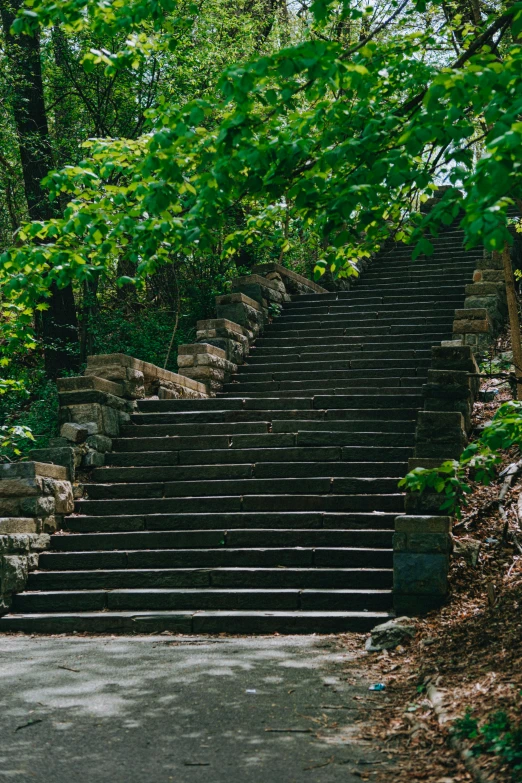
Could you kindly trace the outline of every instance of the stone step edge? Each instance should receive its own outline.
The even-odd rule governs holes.
[[[357,612],[287,611],[210,611],[183,611],[88,612],[45,614],[8,614],[0,619],[0,632],[50,633],[62,630],[95,633],[110,633],[121,631],[146,634],[156,633],[166,630],[186,634],[209,633],[229,633],[235,636],[239,633],[266,634],[277,632],[288,633],[335,633],[343,630],[360,632],[369,631],[374,625],[392,618],[393,614],[389,612],[361,611]]]

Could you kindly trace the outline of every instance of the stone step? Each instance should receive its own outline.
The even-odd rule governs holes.
[[[431,358],[431,344],[426,343],[426,347],[403,347],[398,350],[371,349],[361,343],[356,345],[350,344],[343,345],[333,344],[325,344],[312,348],[304,346],[299,348],[294,345],[290,345],[285,348],[267,348],[262,347],[252,349],[245,364],[241,368],[254,366],[261,364],[269,364],[278,373],[277,365],[292,362],[292,355],[289,351],[295,351],[296,355],[295,361],[313,363],[326,356],[328,361],[345,361],[358,360],[362,358],[367,358],[371,360],[403,360],[419,358]]]
[[[29,573],[27,587],[28,591],[45,590],[135,589],[200,587],[243,588],[293,588],[392,589],[392,568],[302,568],[238,567],[194,568],[180,568],[138,569],[129,568],[119,569],[103,569],[71,571],[41,571]]]
[[[355,336],[351,337],[339,337],[332,341],[328,341],[318,338],[308,341],[297,338],[290,340],[278,338],[268,338],[260,345],[252,348],[248,357],[248,364],[264,363],[269,359],[275,365],[286,362],[289,357],[296,356],[296,360],[306,356],[309,362],[315,357],[323,355],[329,356],[333,354],[345,355],[349,353],[360,358],[364,356],[370,356],[375,353],[384,353],[381,343],[385,343],[389,346],[388,356],[395,354],[393,347],[398,342],[401,346],[400,353],[413,354],[420,351],[431,351],[433,345],[439,343],[444,339],[451,339],[452,334],[449,330],[447,333],[441,332],[435,334],[427,339],[419,339],[420,335],[405,335],[402,339],[395,336],[385,335],[375,336],[362,342],[364,338]]]
[[[146,530],[155,531],[186,530],[209,530],[220,526],[226,529],[295,529],[328,529],[365,530],[393,530],[396,513],[372,512],[347,513],[343,512],[319,512],[304,511],[300,512],[267,512],[193,513],[105,516],[70,516],[65,519],[65,529],[74,533],[126,532]]]
[[[370,307],[374,304],[391,304],[424,302],[430,302],[442,300],[456,299],[460,293],[464,295],[465,282],[459,283],[455,281],[452,285],[442,285],[425,287],[420,282],[405,288],[403,284],[396,284],[397,292],[387,293],[387,288],[364,285],[361,279],[352,290],[344,292],[336,292],[304,301],[299,298],[283,305],[283,312],[308,310],[315,315],[320,310],[352,303],[365,303]]]
[[[395,319],[379,319],[378,323],[373,326],[373,322],[356,322],[353,318],[345,325],[340,324],[333,326],[328,322],[314,322],[313,326],[305,326],[306,322],[302,321],[294,325],[284,324],[280,326],[276,324],[271,324],[271,330],[267,332],[267,336],[292,338],[297,337],[337,337],[354,335],[358,336],[388,334],[423,334],[438,328],[445,330],[450,329],[453,322],[454,314],[452,309],[451,316],[447,315],[443,317],[435,316],[422,319],[418,316],[414,316]]]
[[[302,448],[235,449],[206,451],[202,457],[202,451],[182,451],[126,452],[107,454],[107,464],[122,467],[151,466],[200,465],[204,462],[210,464],[223,465],[244,463],[248,462],[254,464],[260,463],[317,462],[345,461],[354,463],[363,462],[406,462],[411,455],[411,447],[392,447],[331,446],[319,448]]]
[[[145,483],[85,484],[86,497],[91,500],[110,499],[131,499],[189,497],[193,498],[210,496],[215,497],[220,494],[229,496],[236,495],[302,494],[303,482],[301,478],[262,479],[248,478],[241,479],[201,480]],[[382,478],[330,477],[319,478],[309,477],[306,483],[306,490],[312,494],[393,494],[397,488],[397,478],[381,477]],[[391,438],[382,445],[406,445],[412,445],[414,435],[404,435],[400,438]],[[304,445],[311,441],[310,445],[323,445],[326,439],[319,436],[326,433],[311,433],[309,437],[304,439]],[[371,434],[362,440],[372,444]],[[380,445],[378,439],[374,438],[374,445]]]
[[[294,389],[288,390],[277,390],[262,392],[242,390],[242,386],[238,385],[236,390],[228,392],[220,392],[216,395],[221,399],[242,397],[246,399],[253,398],[258,400],[280,398],[295,399],[296,393],[308,393],[314,397],[321,395],[326,391],[330,394],[340,397],[353,396],[352,405],[356,406],[358,397],[368,404],[372,403],[371,397],[375,399],[377,407],[381,407],[386,404],[384,397],[394,400],[394,405],[401,404],[396,401],[394,396],[398,391],[397,387],[384,388],[378,385],[361,387],[357,386],[352,387],[348,381],[338,381],[337,383],[325,388],[318,385],[311,386],[305,385],[305,390],[298,392]],[[420,387],[400,386],[407,399],[414,396],[421,400]]]
[[[304,392],[313,393],[338,393],[342,389],[344,394],[356,390],[358,394],[373,393],[368,390],[373,388],[374,392],[385,394],[381,386],[385,383],[388,390],[403,388],[420,388],[426,381],[426,373],[415,377],[409,377],[410,370],[405,370],[406,377],[389,377],[386,373],[374,374],[370,377],[359,377],[355,371],[355,377],[348,372],[332,371],[332,378],[318,379],[314,376],[307,380],[283,380],[279,381],[259,380],[257,375],[253,376],[252,380],[247,376],[241,376],[236,381],[223,385],[223,393],[236,395],[249,394],[254,395],[258,393],[287,393],[291,395]]]
[[[314,324],[314,329],[323,324],[328,328],[335,327],[338,322],[355,326],[359,324],[364,326],[371,322],[376,321],[380,324],[409,323],[415,324],[428,323],[435,323],[453,319],[455,308],[462,305],[463,300],[459,299],[457,303],[452,306],[435,308],[431,307],[416,308],[412,315],[412,308],[403,307],[395,310],[385,309],[372,311],[364,310],[366,317],[361,319],[362,313],[356,312],[352,313],[347,310],[343,312],[335,312],[320,316]],[[286,316],[282,316],[270,324],[270,332],[282,331],[290,327],[294,324],[310,324],[310,318],[300,311]]]
[[[46,552],[40,555],[40,573],[62,571],[69,572],[99,569],[109,570],[132,569],[152,569],[222,568],[277,567],[306,568],[379,568],[384,569],[392,567],[392,549],[359,549],[344,547],[299,547],[277,547],[170,549],[156,549],[119,551],[69,552]]]
[[[409,301],[399,302],[393,302],[391,297],[385,301],[369,303],[363,299],[360,303],[354,293],[352,300],[326,304],[318,310],[313,308],[296,308],[290,307],[283,309],[277,321],[281,323],[307,316],[311,316],[321,319],[331,318],[338,321],[340,316],[360,318],[361,313],[367,314],[369,318],[394,317],[403,313],[409,313],[413,308],[419,315],[427,313],[446,313],[450,308],[454,309],[461,307],[464,299],[464,289],[461,296],[454,297],[422,297],[413,298]]]
[[[76,632],[111,634],[115,633],[152,634],[167,631],[184,634],[279,634],[344,633],[350,632],[365,633],[392,616],[386,612],[350,612],[318,611],[314,612],[294,611],[281,612],[271,611],[177,611],[171,612],[166,611],[122,612],[87,612],[43,614],[13,614],[0,618],[0,632],[23,632],[33,634],[68,634]]]
[[[363,395],[321,395],[294,397],[290,399],[279,397],[256,399],[248,399],[240,397],[226,399],[222,397],[210,398],[203,401],[188,399],[166,400],[138,400],[138,409],[145,412],[165,412],[215,410],[271,410],[346,409],[370,408],[379,407],[379,400],[369,400]],[[403,394],[386,399],[386,406],[393,408],[420,408],[423,403],[422,396],[416,393],[411,395]]]
[[[77,534],[54,536],[52,540],[52,552],[128,551],[132,550],[191,549],[230,548],[234,549],[253,548],[260,548],[264,549],[296,547],[312,548],[323,547],[340,547],[362,549],[392,549],[392,530],[296,529],[238,528],[234,529],[158,531],[97,533]]]
[[[436,332],[399,334],[387,332],[368,335],[340,335],[333,339],[328,339],[321,336],[309,338],[298,337],[288,338],[275,336],[259,338],[251,351],[250,357],[255,357],[261,350],[265,355],[270,354],[278,355],[280,351],[299,351],[305,349],[310,353],[324,349],[325,352],[340,350],[346,346],[351,350],[363,351],[364,353],[377,350],[381,343],[404,346],[407,344],[408,349],[418,346],[418,350],[425,350],[438,343],[442,340],[448,340],[452,338],[451,326],[446,331],[440,330]]]
[[[307,431],[330,430],[334,427],[336,432],[364,433],[368,432],[369,420],[338,420],[328,419],[328,425],[324,418],[314,420],[291,418],[293,419],[277,419],[266,426],[270,426],[273,433],[294,433]],[[175,435],[181,427],[184,432],[189,430],[191,424],[166,424],[146,425],[142,424],[131,427],[125,427],[122,433],[126,438],[135,433],[138,437],[145,437],[170,436]],[[414,418],[404,420],[381,420],[375,428],[380,432],[402,432],[413,433],[415,428]],[[94,479],[98,481],[102,474],[103,468],[94,470]]]
[[[137,424],[172,424],[177,422],[200,423],[218,423],[230,421],[270,421],[298,419],[311,421],[316,420],[348,421],[354,423],[366,421],[378,421],[384,424],[390,420],[416,420],[417,410],[413,408],[409,410],[400,408],[383,410],[367,409],[356,409],[334,410],[288,410],[242,410],[238,411],[230,410],[182,412],[146,413],[140,412],[132,415],[131,420]]]
[[[244,511],[248,512],[267,511],[373,511],[395,511],[399,513],[403,511],[403,495],[397,492],[396,494],[309,494],[245,495],[224,495],[199,497],[145,498],[89,500],[85,499],[76,502],[75,509],[77,513],[89,515],[149,514],[177,513],[182,509],[186,512],[211,512]]]
[[[215,435],[264,434],[270,432],[271,422],[267,420],[255,422],[248,421],[215,423],[186,423],[177,421],[170,424],[149,424],[139,423],[139,418],[135,416],[133,424],[120,427],[120,437],[124,438],[160,436],[168,436],[177,435],[182,437],[211,436]]]
[[[268,589],[239,589],[193,588],[169,589],[148,589],[65,591],[57,593],[52,591],[26,592],[15,596],[13,607],[14,613],[46,613],[149,610],[157,611],[182,610],[249,610],[352,611],[390,611],[392,604],[391,592],[387,590],[372,590]]]
[[[370,352],[364,355],[361,351],[358,358],[340,359],[335,355],[320,359],[316,355],[309,361],[285,362],[284,369],[274,367],[273,363],[268,361],[242,365],[239,372],[232,377],[236,379],[246,378],[253,380],[259,375],[267,376],[257,380],[291,380],[322,379],[327,374],[331,374],[333,378],[342,376],[332,374],[336,372],[350,372],[353,377],[370,377],[360,373],[368,373],[377,372],[386,375],[391,373],[398,374],[405,373],[414,376],[416,369],[421,368],[425,369],[431,367],[431,351],[421,351],[418,356],[401,359],[373,358]]]

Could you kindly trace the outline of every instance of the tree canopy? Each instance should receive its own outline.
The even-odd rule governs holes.
[[[507,210],[520,195],[522,150],[522,3],[407,0],[289,2],[257,0],[240,5],[223,0],[188,2],[138,0],[98,3],[93,0],[27,0],[3,32],[14,48],[29,39],[40,41],[44,60],[49,58],[46,92],[56,101],[49,113],[56,167],[43,180],[53,211],[26,223],[23,205],[11,222],[12,237],[0,258],[5,356],[22,345],[34,346],[35,309],[45,312],[54,290],[87,285],[112,274],[121,286],[144,287],[162,268],[195,262],[222,267],[248,251],[255,256],[312,260],[317,277],[329,270],[338,275],[354,274],[354,261],[374,251],[390,236],[412,244],[414,255],[431,253],[430,237],[461,214],[468,248],[480,243],[496,251],[509,241]],[[437,207],[424,216],[420,206],[440,184],[449,186]],[[16,60],[6,47],[4,55],[15,79]],[[13,196],[4,185],[4,201],[13,208]],[[4,162],[4,178],[18,164]]]

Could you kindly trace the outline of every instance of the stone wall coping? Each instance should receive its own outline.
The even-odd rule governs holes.
[[[125,396],[122,384],[92,375],[87,376],[76,376],[57,379],[57,385],[59,392],[64,392],[93,390],[105,392],[121,397]]]
[[[174,372],[158,367],[152,364],[121,353],[113,353],[115,354],[98,355],[88,356],[88,364],[92,367],[119,364],[142,372],[146,378],[153,378],[170,382],[204,394],[206,394],[207,390],[205,385]]]
[[[225,329],[239,334],[248,338],[251,337],[251,333],[242,326],[225,318],[215,319],[197,320],[197,331],[204,331],[210,329]]]
[[[454,318],[457,320],[464,319],[489,319],[489,311],[485,308],[465,308],[463,309],[455,309],[455,314]]]
[[[221,295],[216,297],[216,306],[239,303],[245,304],[258,311],[262,311],[262,306],[256,301],[243,293],[237,292]]]
[[[246,275],[235,278],[232,282],[232,287],[234,288],[241,285],[248,285],[256,284],[263,287],[268,288],[276,292],[279,292],[279,287],[275,283],[263,276],[256,274],[252,274],[250,275]]]
[[[14,478],[33,478],[37,476],[42,476],[48,478],[53,478],[59,480],[67,480],[67,469],[60,465],[35,461],[25,461],[16,463],[9,463],[0,465],[0,480],[11,480]]]
[[[306,286],[317,293],[328,293],[327,289],[310,280],[299,274],[276,263],[269,263],[265,264],[260,264],[253,267],[251,272],[256,273],[261,275],[265,275],[271,272],[276,272],[280,274],[282,278],[286,277],[304,286]]]
[[[204,342],[198,343],[180,345],[178,348],[178,355],[184,355],[209,354],[217,357],[226,360],[226,352],[220,348]]]

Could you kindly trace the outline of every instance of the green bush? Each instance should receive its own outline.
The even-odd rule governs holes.
[[[501,762],[509,765],[513,773],[513,780],[522,782],[522,720],[511,720],[505,711],[496,711],[487,721],[480,725],[478,720],[472,717],[472,711],[468,708],[463,718],[456,720],[454,726],[454,733],[457,738],[468,740],[472,742],[471,748],[474,755],[490,754],[498,757]]]

